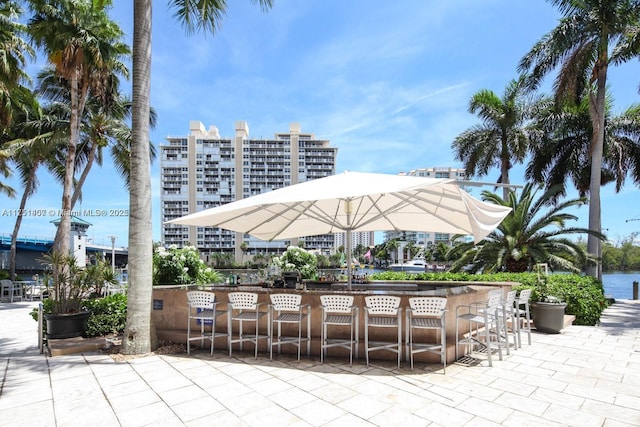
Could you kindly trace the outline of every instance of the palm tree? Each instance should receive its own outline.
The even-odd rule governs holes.
[[[117,96],[116,101],[107,108],[100,103],[94,102],[88,102],[83,122],[81,138],[78,150],[82,152],[77,166],[81,168],[81,172],[76,182],[72,198],[72,210],[77,200],[81,197],[83,185],[94,164],[102,165],[104,157],[103,150],[109,148],[115,167],[123,179],[125,187],[129,189],[130,181],[130,152],[131,130],[127,123],[131,114],[131,102],[127,97]],[[156,158],[157,152],[154,145],[149,141],[149,147],[150,163]],[[155,128],[157,121],[157,115],[151,108],[149,127]]]
[[[442,242],[438,242],[433,249],[433,260],[436,261],[443,262],[448,260],[447,255],[449,251],[449,247],[446,243]]]
[[[64,154],[69,131],[69,92],[66,85],[48,68],[39,73],[37,91],[49,102],[40,113],[40,107],[34,97],[34,104],[28,114],[22,114],[15,124],[14,139],[11,146],[14,154],[12,158],[20,177],[24,189],[12,235],[10,258],[10,273],[13,278],[15,270],[16,243],[27,199],[36,192],[39,184],[36,173],[40,165],[45,165],[54,176],[62,182],[64,178]],[[103,148],[110,146],[115,167],[122,176],[127,188],[129,184],[129,157],[130,129],[125,122],[129,116],[131,104],[127,98],[117,96],[115,102],[106,105],[92,98],[88,102],[84,112],[80,130],[80,142],[77,153],[76,167],[82,169],[79,179],[74,184],[72,200],[72,209],[82,192],[82,187],[94,163],[102,164]],[[152,110],[150,127],[154,127],[156,122],[156,114]],[[150,147],[152,161],[156,154],[155,148]]]
[[[558,7],[563,16],[555,28],[541,38],[520,61],[519,70],[531,72],[531,85],[535,88],[550,71],[559,69],[554,86],[555,98],[558,105],[573,101],[586,90],[588,94],[590,115],[593,131],[591,136],[589,152],[591,157],[589,195],[589,229],[598,233],[588,234],[587,251],[597,259],[601,253],[601,242],[597,235],[601,230],[601,212],[600,189],[602,181],[601,172],[604,147],[607,73],[609,65],[623,62],[640,53],[640,46],[633,43],[629,44],[627,35],[638,33],[638,24],[640,20],[640,2],[631,0],[585,0],[578,2],[571,0],[548,0],[554,5]],[[589,266],[588,273],[600,279],[602,273],[600,260],[593,266]]]
[[[151,42],[152,0],[134,0],[133,62],[131,168],[129,232],[129,269],[130,286],[128,292],[128,314],[122,349],[125,354],[149,353],[154,344],[151,323],[152,267],[152,238],[150,170],[148,146],[149,136],[150,81],[151,63]],[[175,11],[175,15],[184,25],[188,33],[198,30],[214,33],[226,11],[226,2],[211,0],[204,0],[197,3],[185,0],[171,0],[169,4]],[[265,10],[273,5],[273,0],[251,0],[259,3]]]
[[[34,56],[33,49],[21,37],[26,27],[17,21],[23,13],[18,2],[10,1],[0,3],[0,176],[6,178],[10,176],[9,161],[11,157],[11,152],[3,147],[5,142],[11,138],[8,134],[15,114],[29,108],[30,102],[30,91],[20,83],[29,79],[25,71],[27,58]],[[0,181],[0,192],[10,197],[15,197],[14,189]]]
[[[39,185],[36,173],[41,165],[51,159],[56,148],[49,140],[50,133],[37,131],[31,125],[34,121],[38,121],[42,114],[41,108],[34,94],[32,94],[31,101],[29,108],[22,108],[17,118],[13,123],[9,133],[11,141],[9,142],[12,154],[11,159],[14,164],[24,188],[20,201],[18,212],[11,237],[11,242],[9,260],[9,269],[10,279],[14,281],[17,246],[17,238],[28,198],[36,192]]]
[[[9,160],[11,157],[11,152],[7,149],[0,148],[0,176],[7,178],[11,175],[11,171],[8,165]],[[8,185],[4,183],[0,182],[0,193],[3,193],[10,197],[15,197],[15,189]]]
[[[531,158],[526,170],[526,178],[549,188],[559,184],[563,189],[557,196],[565,196],[567,180],[571,181],[581,197],[586,196],[589,190],[591,157],[589,152],[593,129],[589,113],[588,98],[584,97],[579,103],[565,105],[558,110],[551,99],[546,99],[543,108],[535,115],[532,135]],[[601,180],[602,186],[615,181],[616,191],[620,191],[629,172],[635,176],[640,168],[640,161],[636,153],[639,146],[634,142],[640,140],[640,107],[636,105],[630,107],[619,116],[610,115],[610,101],[606,105],[605,126],[605,136]]]
[[[504,198],[508,197],[509,170],[514,163],[522,163],[527,153],[529,140],[524,128],[528,119],[530,102],[524,98],[528,90],[525,76],[520,76],[517,80],[513,80],[506,86],[502,99],[492,91],[484,89],[473,95],[469,103],[469,112],[478,115],[483,123],[469,128],[456,138],[452,144],[456,159],[464,162],[466,176],[485,176],[491,168],[498,167],[501,173],[498,182],[505,185],[503,189]]]
[[[18,21],[23,12],[18,2],[12,1],[4,1],[0,6],[0,119],[0,130],[11,124],[13,112],[20,106],[21,97],[13,91],[20,87],[22,81],[28,81],[28,76],[25,71],[27,59],[34,56],[33,48],[20,36],[25,33],[25,26]]]
[[[102,165],[104,148],[109,147],[115,167],[124,180],[125,187],[129,189],[130,173],[130,152],[131,130],[127,123],[131,117],[131,102],[129,98],[120,94],[118,79],[114,78],[111,88],[110,102],[104,104],[100,99],[92,98],[88,100],[83,114],[79,131],[79,143],[77,147],[76,168],[77,180],[74,185],[71,201],[72,210],[82,194],[82,188],[94,164]],[[41,121],[50,128],[55,125],[61,132],[68,131],[70,94],[66,82],[55,74],[55,70],[48,68],[40,72],[38,76],[38,93],[53,105],[58,105],[57,113],[48,115]],[[63,147],[59,152],[60,162],[50,161],[49,165],[53,175],[63,183],[65,174],[65,152]],[[155,128],[157,121],[157,113],[151,108],[150,115],[150,127]],[[151,161],[156,158],[156,149],[149,141]],[[44,125],[39,123],[39,128]]]
[[[35,45],[44,51],[50,64],[55,67],[56,74],[68,84],[70,101],[69,138],[65,154],[64,179],[61,212],[61,219],[54,242],[53,251],[59,252],[65,255],[69,253],[70,215],[72,207],[72,196],[76,163],[77,147],[79,142],[81,121],[87,101],[90,95],[106,105],[112,103],[113,87],[117,80],[117,75],[126,70],[120,58],[129,53],[128,47],[120,41],[124,35],[117,24],[108,18],[105,10],[110,1],[72,0],[30,0],[30,7],[34,13],[28,24],[30,35]]]
[[[514,191],[510,191],[508,199],[504,200],[497,195],[487,191],[483,191],[483,199],[513,209],[495,230],[482,241],[475,245],[471,242],[454,246],[447,255],[447,259],[457,259],[450,270],[459,271],[463,269],[473,272],[481,271],[488,272],[502,271],[511,272],[523,272],[531,269],[537,263],[546,263],[553,269],[577,271],[588,262],[589,258],[582,245],[564,236],[579,234],[594,234],[599,238],[605,238],[599,233],[579,227],[566,227],[566,221],[577,220],[575,215],[564,212],[567,208],[583,204],[585,198],[577,198],[556,203],[561,187],[555,186],[547,190],[536,200],[537,191],[532,183],[525,185],[519,198]]]
[[[396,262],[397,258],[397,250],[399,246],[398,238],[394,238],[385,242],[384,247],[387,252],[391,257],[392,262]]]

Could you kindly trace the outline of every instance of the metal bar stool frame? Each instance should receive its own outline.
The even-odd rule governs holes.
[[[258,348],[258,343],[260,339],[266,339],[270,341],[269,335],[259,335],[259,320],[269,313],[266,311],[260,311],[261,306],[265,305],[265,303],[258,303],[258,294],[246,292],[233,292],[228,294],[227,318],[228,338],[229,357],[232,357],[232,346],[235,342],[240,344],[240,351],[243,351],[243,342],[250,342],[254,344],[255,348],[255,352],[254,356],[257,360]],[[255,322],[255,333],[249,337],[245,337],[243,330],[243,322]],[[238,338],[233,339],[233,321],[238,321],[239,325]]]
[[[369,351],[386,350],[394,352],[398,354],[398,368],[400,368],[402,355],[402,309],[400,306],[401,298],[396,296],[380,295],[365,297],[365,307],[364,311],[365,329],[364,327],[365,339],[366,362],[369,367]],[[369,341],[369,327],[386,328],[397,328],[397,342]],[[369,347],[371,343],[374,347]]]
[[[198,291],[189,291],[187,294],[188,316],[187,341],[187,354],[190,354],[190,342],[200,340],[201,342],[201,347],[204,348],[204,343],[205,339],[211,340],[211,345],[210,354],[213,355],[215,344],[214,346],[215,337],[220,337],[227,336],[227,333],[216,333],[216,318],[227,313],[225,310],[220,310],[216,307],[220,304],[216,301],[214,292]],[[200,335],[192,338],[191,325],[193,319],[200,323]],[[211,324],[211,335],[205,335],[205,325]]]
[[[512,335],[514,348],[517,349],[519,345],[519,323],[516,314],[516,310],[514,305],[517,294],[517,290],[510,290],[502,299],[500,305],[499,312],[502,316],[503,333],[504,333],[507,355],[510,355],[510,345],[509,336]]]
[[[2,290],[2,294],[0,295],[0,299],[5,299],[4,292],[7,291],[7,295],[6,298],[12,303],[19,299],[21,301],[23,301],[24,289],[22,283],[15,281],[15,282],[8,279],[4,279],[0,281]]]
[[[467,305],[461,305],[456,307],[456,360],[460,360],[458,354],[460,345],[465,345],[472,353],[477,345],[485,349],[490,368],[492,365],[492,338],[496,339],[493,347],[497,347],[499,356],[499,360],[502,360],[501,323],[501,317],[498,312],[502,296],[502,289],[490,291],[485,302],[478,302]],[[459,320],[464,320],[468,322],[469,329],[467,337],[460,339]],[[480,342],[480,337],[484,337],[484,343]],[[479,330],[482,325],[483,331]]]
[[[281,345],[286,344],[290,344],[297,347],[297,357],[300,362],[302,341],[306,341],[306,355],[310,356],[311,336],[311,327],[310,304],[301,304],[302,296],[299,294],[270,294],[271,303],[269,306],[269,322],[270,360],[273,360],[273,347],[277,346],[279,355],[281,350]],[[286,336],[282,336],[282,324],[297,324],[298,333],[298,337]],[[302,323],[306,319],[306,337],[302,338]],[[277,324],[277,335],[274,340],[274,324]]]
[[[528,336],[528,344],[531,345],[531,327],[530,304],[530,300],[532,292],[532,289],[522,289],[514,302],[514,306],[516,311],[516,315],[518,326],[518,344],[520,348],[522,342],[521,337],[521,332],[526,332]],[[526,327],[524,325],[526,321]]]
[[[414,354],[422,352],[429,352],[440,355],[441,361],[443,365],[443,372],[446,372],[446,309],[447,299],[440,297],[415,297],[409,299],[409,306],[406,310],[406,334],[407,356],[410,360],[411,369],[414,370]],[[414,329],[435,330],[440,330],[440,335],[439,342],[434,343],[420,342],[414,342]]]
[[[320,295],[322,315],[321,344],[321,363],[324,363],[324,359],[328,348],[339,347],[344,348],[349,350],[350,358],[350,366],[353,362],[353,355],[355,346],[355,355],[358,359],[359,331],[359,308],[354,305],[354,297],[346,295]],[[331,338],[328,337],[328,326],[349,326],[350,330],[350,334],[349,339]]]

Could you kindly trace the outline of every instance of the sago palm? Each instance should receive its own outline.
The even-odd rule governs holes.
[[[471,242],[454,246],[447,255],[449,259],[458,259],[452,266],[452,271],[464,270],[475,272],[479,271],[488,272],[504,271],[509,272],[522,272],[530,270],[536,263],[547,263],[551,268],[578,272],[589,260],[586,252],[581,245],[566,236],[582,234],[594,234],[599,238],[605,237],[597,233],[581,227],[567,227],[565,223],[578,219],[575,215],[565,212],[567,208],[584,204],[585,198],[578,198],[554,203],[561,189],[560,185],[548,189],[536,200],[537,192],[533,184],[526,184],[518,198],[515,191],[511,190],[506,200],[493,193],[486,191],[482,192],[484,200],[513,208],[497,228],[487,238],[475,245]]]

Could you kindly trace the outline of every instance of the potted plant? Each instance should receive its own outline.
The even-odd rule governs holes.
[[[83,307],[83,300],[89,297],[95,290],[95,271],[83,269],[78,266],[74,257],[62,255],[58,253],[45,254],[41,262],[46,265],[49,271],[44,280],[49,297],[43,301],[43,314],[46,325],[46,335],[48,339],[56,339],[77,337],[83,335],[91,312]]]
[[[547,280],[546,276],[539,277],[532,296],[532,315],[535,327],[540,332],[556,334],[560,332],[564,327],[564,319],[565,309],[567,305],[561,298],[553,294]]]
[[[317,259],[315,255],[299,247],[293,246],[289,246],[285,252],[280,257],[276,257],[272,260],[276,268],[282,271],[282,278],[285,286],[289,285],[302,286],[303,279],[312,279],[317,273]]]

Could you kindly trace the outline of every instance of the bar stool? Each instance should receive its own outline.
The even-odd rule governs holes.
[[[0,300],[5,300],[9,302],[13,302],[13,285],[11,281],[12,280],[4,279],[0,281]]]
[[[510,290],[501,301],[501,304],[499,309],[499,313],[502,317],[503,332],[505,337],[506,350],[508,356],[510,353],[510,345],[509,336],[512,335],[514,348],[517,349],[519,344],[518,333],[518,320],[516,316],[516,311],[514,305],[517,293],[517,290]]]
[[[354,345],[355,349],[356,359],[358,355],[359,331],[358,313],[359,309],[354,304],[354,297],[345,295],[320,295],[322,315],[321,344],[321,363],[323,363],[328,348],[337,347],[348,349],[350,356],[350,365],[352,365],[353,359]],[[348,339],[342,338],[328,338],[328,326],[349,326],[350,334]]]
[[[0,299],[8,299],[12,303],[16,300],[22,301],[23,297],[23,287],[22,283],[18,282],[13,282],[8,279],[0,280],[1,290]]]
[[[464,345],[473,353],[478,346],[481,352],[486,351],[489,366],[492,366],[492,347],[498,348],[499,358],[502,361],[501,317],[498,312],[502,296],[502,288],[489,292],[486,302],[479,302],[468,305],[456,306],[456,360],[459,360],[458,354],[459,346]],[[467,321],[469,329],[467,337],[460,339],[459,324],[460,320]],[[480,332],[480,326],[484,328]],[[480,340],[484,337],[484,343]]]
[[[406,334],[407,352],[410,359],[411,368],[413,371],[415,353],[428,352],[439,354],[443,365],[443,372],[446,372],[446,324],[445,319],[447,298],[437,297],[416,297],[414,298],[409,298],[409,307],[406,312]],[[414,329],[433,330],[438,330],[440,334],[439,342],[432,343],[422,342],[418,343],[414,341]]]
[[[401,313],[400,303],[401,298],[396,296],[388,296],[369,296],[365,297],[365,340],[366,358],[367,366],[369,366],[369,352],[379,350],[388,350],[398,354],[398,368],[400,368],[402,353]],[[397,342],[369,341],[369,327],[378,328],[397,328]],[[373,347],[369,346],[373,343]]]
[[[246,292],[233,292],[228,294],[227,321],[229,356],[232,357],[232,344],[236,343],[240,343],[240,351],[242,351],[244,341],[254,343],[255,349],[255,357],[257,360],[258,346],[259,339],[267,339],[269,342],[269,335],[259,335],[259,320],[269,313],[260,310],[260,306],[264,305],[264,303],[258,303],[258,294]],[[255,322],[255,334],[245,337],[243,333],[243,322]],[[238,338],[233,339],[233,321],[239,321],[239,331]]]
[[[522,289],[514,302],[518,324],[518,344],[521,348],[521,332],[525,331],[528,335],[528,344],[531,345],[531,325],[530,308],[529,304],[532,292],[532,289]]]
[[[210,354],[213,355],[214,347],[214,342],[216,337],[227,336],[227,333],[216,333],[216,318],[227,312],[216,308],[218,304],[215,300],[215,294],[211,292],[199,291],[187,291],[188,317],[187,340],[187,353],[190,354],[190,345],[191,341],[200,340],[202,349],[204,346],[204,340],[207,339],[211,341],[211,345]],[[200,324],[200,335],[192,338],[191,331],[192,319]],[[205,325],[211,325],[211,335],[205,335]]]
[[[298,362],[300,361],[302,341],[306,341],[307,345],[306,353],[308,357],[310,354],[311,336],[310,309],[310,305],[301,303],[302,296],[298,294],[272,294],[270,297],[272,303],[270,306],[269,338],[270,342],[270,358],[272,361],[273,355],[273,347],[277,345],[279,355],[282,344],[291,344],[297,347]],[[282,336],[281,326],[288,323],[297,325],[298,337]],[[302,324],[305,319],[307,324],[306,329],[306,338],[302,338]],[[277,324],[277,336],[275,340],[273,332],[274,324]]]

